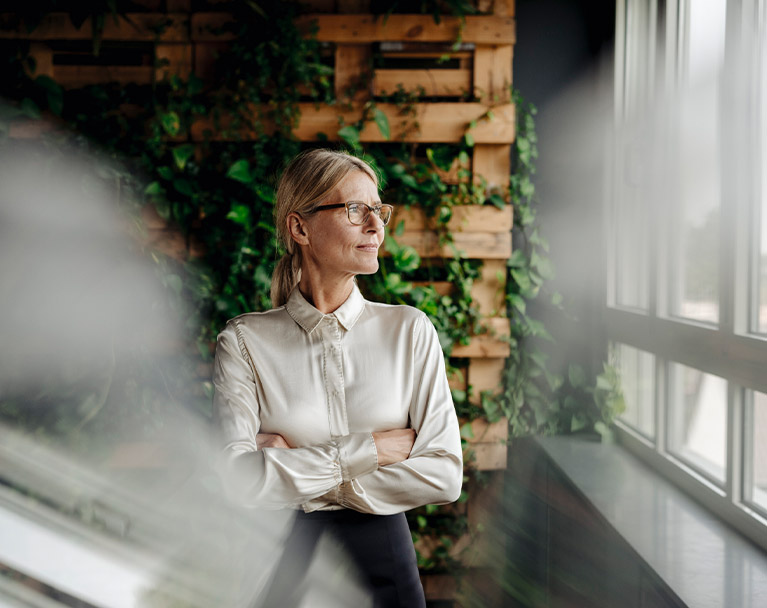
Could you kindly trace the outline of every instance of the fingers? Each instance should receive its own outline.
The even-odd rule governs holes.
[[[264,433],[258,433],[256,439],[257,447],[258,449],[269,448],[285,448],[289,450],[290,446],[284,438],[280,434]]]

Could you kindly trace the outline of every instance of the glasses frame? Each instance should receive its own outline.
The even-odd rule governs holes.
[[[389,222],[393,213],[393,206],[389,204],[382,204],[374,206],[369,205],[361,201],[348,201],[344,203],[326,204],[316,207],[313,211],[318,211],[330,209],[342,208],[342,207],[346,208],[347,217],[352,225],[364,225],[368,220],[371,213],[374,213],[382,222],[385,227]],[[368,211],[364,219],[359,224],[351,220],[349,206],[352,205],[362,205],[366,207]],[[389,217],[385,220],[382,218],[381,213],[384,208],[390,209]]]

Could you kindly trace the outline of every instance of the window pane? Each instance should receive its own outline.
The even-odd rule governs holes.
[[[651,439],[655,436],[655,357],[651,354],[617,342],[612,349],[613,356],[620,373],[620,377],[626,406],[626,411],[620,416],[621,420]]]
[[[617,198],[615,257],[617,262],[615,266],[615,284],[616,288],[615,301],[619,307],[633,308],[645,311],[649,309],[649,287],[647,234],[646,227],[648,223],[647,212],[648,205],[642,199],[641,191],[635,187],[625,183]]]
[[[759,244],[757,248],[758,253],[757,274],[758,291],[756,300],[758,303],[755,324],[756,330],[761,333],[767,333],[767,170],[761,170],[761,203],[758,207],[755,220],[760,229]],[[767,160],[767,40],[763,37],[759,42],[761,47],[759,57],[761,63],[760,68],[761,76],[759,86],[760,112],[759,127],[760,145],[760,159],[762,168]],[[767,24],[763,23],[762,31],[767,35]],[[767,23],[767,11],[763,11],[763,18]]]
[[[671,314],[695,320],[717,323],[719,319],[719,213],[721,193],[719,116],[720,108],[719,102],[721,75],[724,58],[725,0],[697,0],[688,4],[690,12],[687,48],[688,52],[687,79],[682,90],[678,118],[678,161],[677,172],[680,206],[674,212],[674,229],[671,234],[672,269],[670,291]]]
[[[746,481],[750,486],[750,492],[747,491],[754,503],[767,510],[767,395],[760,392],[754,392],[752,404],[753,409],[752,428],[747,430],[750,434],[751,479]]]
[[[673,362],[670,366],[669,383],[669,451],[701,471],[720,481],[724,481],[726,465],[727,385],[725,379]]]

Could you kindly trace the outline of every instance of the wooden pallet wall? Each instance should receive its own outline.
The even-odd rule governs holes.
[[[359,120],[365,101],[382,98],[398,89],[421,92],[430,100],[414,104],[412,115],[402,116],[398,106],[380,101],[376,106],[388,116],[393,139],[416,143],[459,143],[473,120],[478,123],[470,130],[475,143],[470,168],[475,179],[484,178],[490,190],[507,194],[512,144],[515,136],[515,111],[510,95],[515,28],[513,0],[480,0],[479,7],[485,14],[460,18],[443,17],[438,25],[430,15],[391,15],[385,18],[368,14],[369,2],[354,0],[305,0],[314,13],[300,17],[299,26],[308,32],[315,23],[317,37],[332,56],[335,92],[340,99],[361,79],[370,85],[354,94],[350,108],[300,103],[301,117],[294,134],[301,141],[338,140],[339,116],[349,125]],[[193,72],[205,80],[215,68],[215,55],[227,46],[229,38],[219,27],[232,17],[227,12],[192,12],[192,0],[136,0],[145,10],[105,21],[100,62],[78,61],[91,53],[92,35],[89,21],[75,29],[66,14],[51,14],[31,33],[13,27],[13,15],[0,15],[0,38],[28,38],[37,64],[36,73],[48,75],[67,88],[109,82],[149,85],[171,73],[184,77]],[[488,332],[474,337],[468,345],[455,345],[452,356],[464,362],[464,375],[451,381],[454,387],[464,389],[471,385],[475,401],[483,390],[497,391],[508,350],[509,323],[504,314],[505,263],[511,254],[512,207],[456,206],[449,226],[457,248],[467,258],[482,260],[481,277],[471,290]],[[405,230],[398,242],[413,246],[424,259],[452,256],[452,252],[441,247],[429,220],[418,209],[398,211],[392,225],[404,220]],[[493,472],[505,468],[507,432],[505,421],[491,426],[477,421],[471,446],[479,469]],[[177,255],[184,255],[184,246],[156,217],[149,227],[153,239]],[[203,118],[192,127],[190,141],[200,143],[212,131],[214,139],[225,137]],[[474,566],[483,566],[493,559],[492,552],[475,549],[466,560]],[[370,123],[361,133],[361,143],[385,141],[378,127]],[[484,510],[469,507],[469,522],[478,523]],[[442,585],[430,595],[434,600],[447,593]],[[379,67],[366,77],[374,54]],[[436,288],[446,294],[453,286],[439,283]],[[459,180],[457,170],[445,175],[445,180]],[[436,583],[426,582],[428,592]],[[451,48],[460,35],[459,47]]]

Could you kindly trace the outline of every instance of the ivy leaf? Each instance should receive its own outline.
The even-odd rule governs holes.
[[[474,434],[472,424],[469,422],[465,422],[460,428],[460,434],[461,438],[466,439],[470,439],[474,438]]]
[[[158,181],[153,181],[145,187],[144,194],[147,196],[159,196],[163,195],[165,191],[162,187]]]
[[[358,128],[351,126],[345,126],[337,132],[338,136],[349,145],[353,148],[358,148],[360,145],[360,131]]]
[[[181,127],[180,119],[178,115],[175,111],[160,114],[160,119],[161,125],[167,134],[171,136],[175,136],[179,134]]]
[[[526,260],[523,250],[519,249],[515,249],[512,253],[511,257],[507,260],[506,264],[508,267],[517,268],[524,267]]]
[[[475,145],[475,141],[473,136],[470,132],[466,132],[468,133],[465,133],[464,138],[465,142],[468,147],[472,147]]]
[[[578,366],[580,365],[570,364],[568,371],[568,377],[571,384],[574,388],[579,388],[585,386],[586,382],[586,375],[582,367]]]
[[[523,315],[526,313],[526,301],[520,295],[516,294],[509,294],[508,298],[511,305]]]
[[[188,180],[182,178],[178,178],[173,181],[173,186],[176,191],[182,194],[190,197],[194,195],[194,189],[192,185]]]
[[[227,177],[236,181],[246,184],[252,183],[253,179],[250,169],[249,163],[247,159],[238,160],[230,166],[227,172]]]
[[[390,126],[388,118],[384,112],[377,108],[376,107],[374,114],[374,120],[378,127],[381,133],[386,140],[390,140],[391,135]]]
[[[250,208],[242,204],[233,204],[226,217],[236,223],[247,227],[250,223],[250,214],[251,216]]]
[[[20,104],[20,109],[22,114],[27,117],[33,119],[39,119],[41,114],[38,106],[32,99],[28,98],[23,98]]]
[[[165,180],[172,180],[174,176],[173,170],[168,166],[160,166],[157,170],[158,174]]]
[[[571,420],[570,431],[575,432],[581,430],[587,426],[587,422],[585,416],[578,414],[574,414]]]
[[[63,108],[63,89],[58,83],[48,76],[41,75],[35,78],[35,83],[46,91],[46,95],[49,108],[56,116],[61,116]]]
[[[195,149],[193,144],[184,144],[173,148],[172,153],[176,166],[182,171],[185,167],[186,163],[193,154]]]

